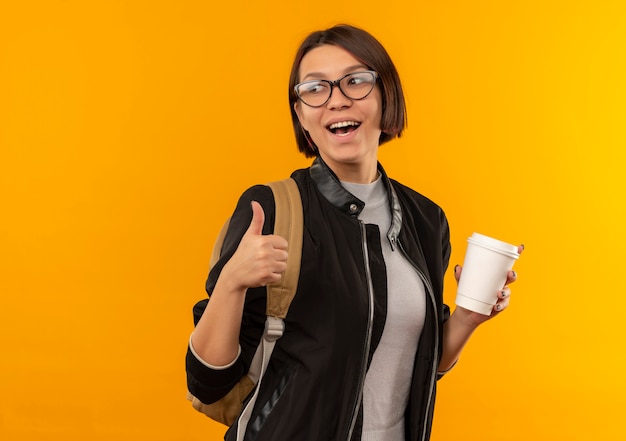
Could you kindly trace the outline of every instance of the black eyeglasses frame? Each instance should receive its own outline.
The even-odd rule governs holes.
[[[299,83],[294,86],[294,91],[298,99],[307,106],[314,108],[318,108],[326,105],[332,96],[333,90],[335,87],[340,90],[345,97],[351,100],[358,101],[364,99],[371,94],[379,78],[379,74],[373,70],[362,70],[364,71],[351,72],[334,81],[321,79],[317,80],[309,80]],[[357,74],[361,74],[364,73],[370,73],[374,78],[374,82],[372,83],[372,87],[368,93],[359,98],[354,98],[347,95],[340,85],[341,81],[350,76]],[[315,82],[323,82],[330,85],[330,89],[328,97],[322,104],[316,105],[312,105],[306,102],[301,96],[298,89],[304,84]]]

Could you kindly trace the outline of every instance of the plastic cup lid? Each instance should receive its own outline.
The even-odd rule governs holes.
[[[478,245],[509,256],[515,258],[519,258],[518,247],[514,245],[507,243],[491,237],[474,232],[471,237],[468,238],[468,242]]]

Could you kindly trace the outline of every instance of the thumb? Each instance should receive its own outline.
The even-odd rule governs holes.
[[[459,283],[462,271],[462,267],[461,266],[457,264],[454,268],[454,277],[457,283]]]
[[[256,201],[252,201],[251,206],[253,213],[252,220],[248,229],[249,234],[257,235],[261,235],[262,233],[265,217],[263,209],[261,205]]]

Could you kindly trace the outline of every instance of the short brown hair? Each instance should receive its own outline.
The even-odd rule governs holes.
[[[401,135],[406,125],[406,106],[399,76],[391,59],[384,47],[368,32],[350,25],[338,25],[328,29],[311,33],[301,44],[296,54],[289,80],[289,103],[291,110],[292,121],[299,150],[307,157],[317,156],[317,149],[309,135],[301,125],[294,108],[298,98],[294,90],[295,85],[299,82],[299,72],[301,63],[304,56],[313,49],[323,45],[336,45],[346,50],[369,68],[377,72],[379,76],[379,84],[381,88],[382,104],[381,133],[379,141],[379,145]]]

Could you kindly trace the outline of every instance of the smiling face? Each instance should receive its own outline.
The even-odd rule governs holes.
[[[368,96],[360,100],[353,100],[345,96],[337,87],[333,87],[331,99],[321,107],[313,108],[299,101],[293,105],[301,125],[306,130],[318,149],[320,156],[341,180],[360,183],[373,182],[377,175],[377,155],[381,131],[382,103],[381,92],[377,84]],[[302,59],[299,71],[299,81],[318,80],[326,80],[333,81],[351,73],[364,71],[370,69],[340,46],[330,45],[323,45],[310,50]]]

